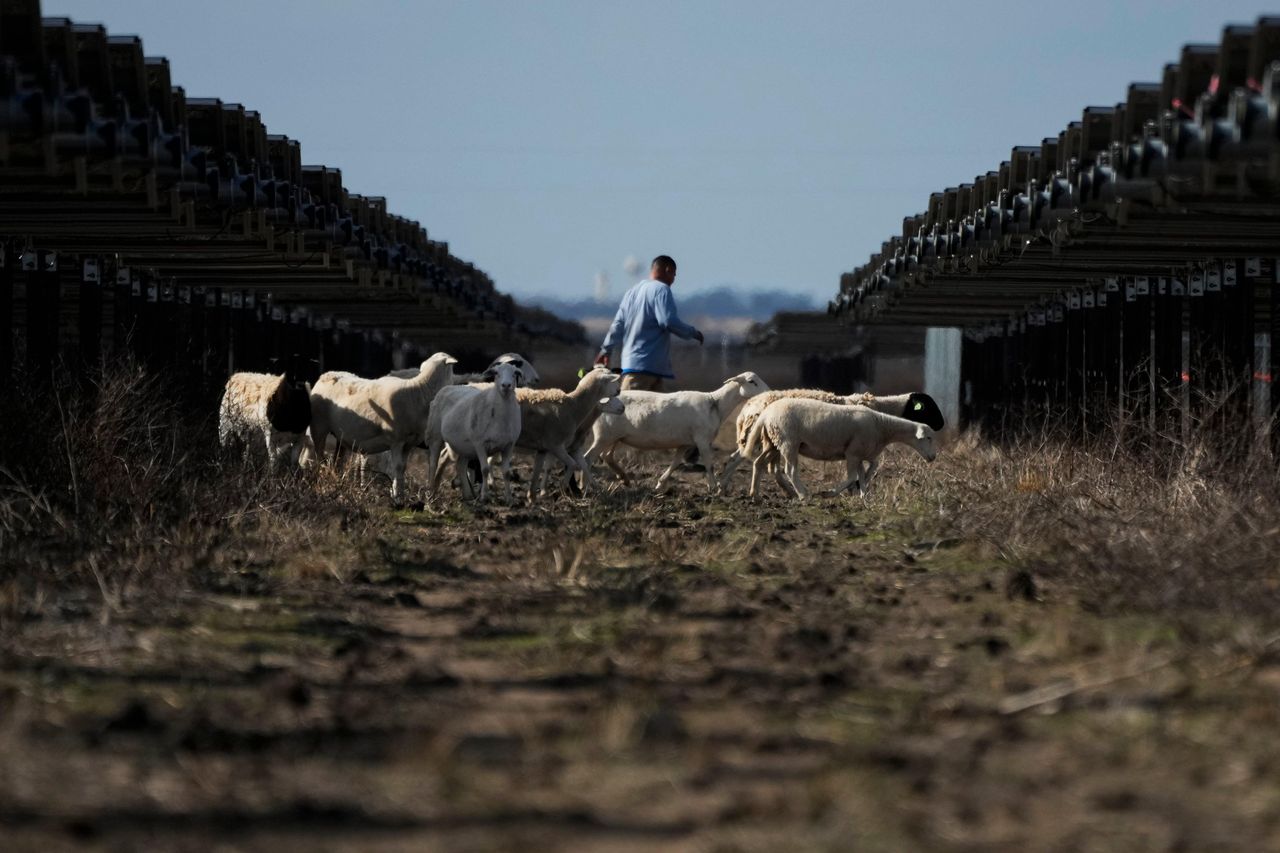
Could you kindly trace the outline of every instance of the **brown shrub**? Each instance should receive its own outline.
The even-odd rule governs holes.
[[[216,443],[216,405],[188,406],[179,402],[181,390],[133,365],[113,366],[87,384],[64,380],[52,386],[20,387],[0,399],[0,547],[0,582],[12,616],[46,597],[46,590],[95,589],[109,607],[126,596],[166,595],[196,580],[228,544],[247,557],[276,555],[298,547],[317,547],[317,537],[353,532],[370,523],[375,494],[328,470],[280,475],[259,464],[221,456]]]

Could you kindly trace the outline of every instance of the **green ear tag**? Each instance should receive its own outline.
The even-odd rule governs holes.
[[[914,410],[919,412],[922,408],[922,404],[918,402],[914,405]]]
[[[583,378],[585,375],[585,368],[580,368],[577,375],[579,379]]]

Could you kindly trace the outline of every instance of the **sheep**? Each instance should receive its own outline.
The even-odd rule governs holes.
[[[617,399],[621,389],[621,377],[603,367],[585,372],[574,391],[518,389],[516,395],[521,409],[521,431],[516,447],[536,453],[530,487],[530,500],[541,494],[543,469],[548,453],[565,465],[569,476],[575,471],[583,471],[583,495],[589,487],[589,472],[579,450],[575,457],[568,450],[585,423],[593,422],[600,413],[623,414],[624,404]]]
[[[680,391],[669,393],[641,391],[624,391],[620,396],[627,410],[621,415],[602,414],[594,423],[591,445],[584,456],[590,461],[601,455],[611,469],[626,482],[626,474],[612,456],[619,443],[643,450],[671,449],[676,451],[671,463],[659,478],[655,488],[660,491],[682,459],[686,448],[696,447],[701,459],[705,460],[708,484],[713,494],[717,486],[712,464],[712,443],[722,423],[742,401],[768,390],[766,383],[752,371],[728,378],[720,388],[712,392]]]
[[[518,388],[516,393],[521,411],[521,431],[515,447],[535,453],[529,496],[531,501],[541,494],[546,455],[550,454],[564,464],[566,482],[577,470],[588,472],[581,451],[585,445],[579,442],[571,452],[570,445],[577,441],[585,425],[589,435],[590,425],[601,412],[621,414],[625,408],[617,396],[620,391],[620,377],[607,369],[599,367],[584,373],[577,387],[571,392],[555,389],[541,390]],[[440,479],[451,460],[444,458],[440,460]],[[589,488],[589,472],[583,474],[585,485]]]
[[[367,454],[389,451],[392,480],[391,495],[394,501],[400,500],[405,490],[404,476],[406,448],[415,445],[423,434],[432,402],[440,390],[451,383],[456,358],[439,351],[423,362],[417,375],[412,378],[386,376],[375,379],[364,379],[348,373],[332,372],[323,374],[316,383],[311,396],[311,435],[317,454],[322,457],[328,436],[332,434],[337,440],[335,458],[346,447]]]
[[[520,387],[531,387],[537,385],[540,381],[540,377],[533,365],[519,353],[505,353],[494,359],[486,370],[500,363],[511,363],[521,370],[522,376]],[[485,373],[477,373],[455,374],[453,378],[453,384],[457,385],[466,384],[475,384],[485,382],[483,378]],[[419,368],[407,368],[392,371],[388,375],[400,378],[411,378],[418,374]]]
[[[721,480],[721,491],[728,491],[732,478],[745,455],[748,437],[757,419],[771,404],[782,399],[813,399],[832,404],[861,405],[878,412],[926,424],[935,431],[942,429],[945,424],[940,408],[931,396],[922,392],[877,396],[865,392],[843,396],[817,389],[789,389],[772,391],[754,397],[741,408],[736,423],[736,448],[726,461]]]
[[[246,459],[254,442],[264,439],[268,460],[272,465],[281,466],[287,461],[293,468],[298,465],[303,439],[311,420],[309,396],[310,388],[305,382],[283,375],[237,372],[227,380],[219,412],[219,444],[225,451],[235,440],[243,443]]]
[[[490,466],[488,459],[491,454],[500,454],[507,504],[512,502],[510,471],[512,451],[521,431],[521,410],[515,394],[516,386],[522,377],[521,370],[511,363],[493,364],[482,376],[490,385],[460,385],[443,389],[432,407],[426,430],[429,489],[434,495],[438,486],[441,450],[446,446],[461,472],[466,461],[475,460],[480,465],[480,502],[487,500]]]
[[[388,451],[382,453],[362,455],[360,462],[360,471],[362,478],[369,472],[380,474],[389,478],[393,477],[391,455]],[[491,363],[490,367],[499,363],[511,363],[520,368],[524,377],[520,387],[536,385],[540,381],[540,377],[531,363],[518,353],[506,353],[499,356]],[[483,383],[483,373],[471,373],[459,374],[455,373],[450,383],[454,385],[474,385]],[[411,367],[392,371],[385,375],[408,380],[415,377],[420,373],[420,367]],[[421,442],[406,449],[406,454],[415,449],[426,450],[426,445]]]
[[[820,460],[846,459],[847,477],[831,494],[837,495],[856,484],[863,496],[876,470],[879,456],[888,444],[901,443],[912,447],[930,462],[936,457],[933,430],[927,425],[874,411],[866,407],[835,404],[813,399],[783,398],[768,406],[756,421],[748,438],[746,452],[754,461],[749,497],[756,497],[759,475],[766,462],[781,460],[785,481],[800,500],[806,500],[810,494],[798,477],[798,455]]]

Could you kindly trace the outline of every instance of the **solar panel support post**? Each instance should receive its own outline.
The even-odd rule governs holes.
[[[159,370],[168,371],[179,363],[178,354],[182,345],[181,338],[183,331],[178,325],[176,287],[171,279],[162,279],[158,276],[153,276],[158,298],[155,308],[155,347],[153,353],[153,362]]]
[[[1146,429],[1150,423],[1151,402],[1150,398],[1151,340],[1151,304],[1149,276],[1131,276],[1121,280],[1118,294],[1121,298],[1123,396],[1122,413],[1127,423]]]
[[[1253,292],[1243,284],[1243,259],[1228,258],[1221,261],[1223,313],[1223,334],[1222,343],[1227,374],[1227,391],[1229,395],[1224,411],[1228,426],[1235,429],[1237,425],[1248,422],[1250,414],[1253,354],[1254,306]]]
[[[1068,295],[1064,321],[1065,333],[1065,349],[1064,370],[1065,376],[1064,399],[1064,410],[1082,429],[1085,406],[1085,325],[1086,313],[1081,307],[1081,295],[1074,292]]]
[[[1066,313],[1064,305],[1055,302],[1047,310],[1047,339],[1048,349],[1045,368],[1046,381],[1048,385],[1048,412],[1057,418],[1063,410],[1066,403],[1068,355]]]
[[[1184,273],[1174,270],[1155,276],[1153,300],[1153,328],[1154,418],[1156,429],[1160,434],[1173,435],[1180,416],[1180,398],[1182,382],[1182,321],[1186,282]]]
[[[981,344],[970,330],[966,330],[962,335],[960,375],[960,423],[956,426],[961,430],[977,422],[974,402],[974,390],[975,382],[974,369],[981,356]]]
[[[1007,389],[1004,394],[1004,403],[1000,426],[1001,440],[1007,440],[1012,437],[1014,430],[1021,425],[1025,411],[1025,392],[1023,354],[1023,328],[1018,321],[1014,320],[1007,324],[1002,357],[1002,388]]]
[[[7,387],[12,379],[14,331],[14,286],[16,259],[11,245],[0,241],[0,388]]]
[[[1275,289],[1266,276],[1263,258],[1244,258],[1240,267],[1240,288],[1250,304],[1250,323],[1253,339],[1251,395],[1251,413],[1256,449],[1269,448],[1274,419],[1272,386],[1273,378],[1272,296]]]
[[[1103,343],[1106,295],[1102,288],[1090,284],[1082,295],[1082,312],[1084,316],[1084,365],[1083,418],[1087,432],[1094,432],[1102,425],[1101,411],[1105,400],[1105,347]]]
[[[1266,284],[1266,302],[1269,308],[1267,328],[1272,344],[1270,354],[1269,375],[1273,377],[1280,374],[1280,348],[1274,345],[1280,338],[1280,258],[1264,259],[1261,274]],[[1280,429],[1276,429],[1277,419],[1280,415],[1280,394],[1272,393],[1270,397],[1270,416],[1269,425],[1272,455],[1280,458]]]
[[[26,287],[27,333],[27,347],[26,362],[29,374],[40,382],[50,379],[58,345],[60,298],[61,286],[56,253],[44,250],[30,249],[23,253],[22,264]]]
[[[1103,282],[1103,289],[1106,300],[1103,316],[1102,342],[1104,355],[1103,370],[1104,375],[1103,384],[1105,401],[1100,413],[1103,419],[1101,426],[1116,425],[1124,407],[1123,342],[1124,326],[1123,322],[1124,306],[1123,295],[1118,277],[1110,277]]]
[[[229,330],[230,293],[222,288],[212,288],[212,305],[206,313],[206,327],[209,343],[209,356],[206,376],[212,391],[224,383],[228,375],[230,355]]]
[[[101,259],[94,257],[82,258],[79,288],[79,359],[82,375],[89,373],[99,367],[101,360],[101,342],[103,318],[103,309],[102,286],[103,280]]]

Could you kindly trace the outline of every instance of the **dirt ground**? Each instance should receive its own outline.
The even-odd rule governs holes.
[[[592,850],[1139,851],[1280,849],[1280,647],[1273,626],[1224,614],[1098,612],[1067,579],[932,529],[928,506],[907,515],[873,499],[763,500],[707,496],[701,477],[686,474],[671,494],[655,498],[640,484],[584,502],[561,498],[533,508],[443,506],[392,512],[352,557],[321,547],[269,558],[253,541],[229,540],[181,593],[107,605],[98,594],[62,598],[0,633],[0,850]],[[894,465],[887,463],[878,488],[892,488]]]

